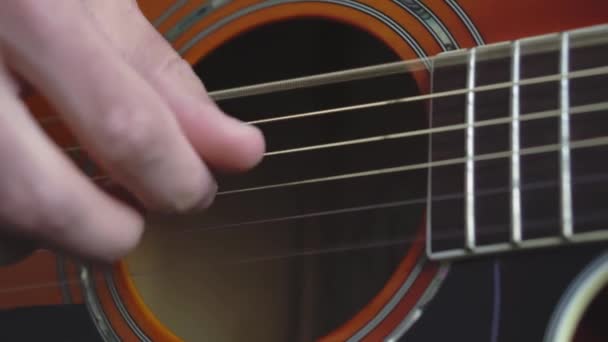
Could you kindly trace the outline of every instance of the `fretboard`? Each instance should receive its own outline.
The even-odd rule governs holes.
[[[433,60],[433,94],[431,119],[430,154],[427,248],[431,259],[444,259],[608,239],[608,211],[604,203],[608,195],[608,25],[446,53]]]

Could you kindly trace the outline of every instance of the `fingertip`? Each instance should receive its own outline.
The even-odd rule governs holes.
[[[223,128],[217,140],[221,145],[215,147],[215,151],[205,151],[203,145],[202,153],[209,157],[208,162],[212,164],[215,168],[225,172],[245,172],[253,168],[260,163],[265,153],[266,145],[262,131],[257,127],[244,123],[226,115],[222,114],[228,123]]]
[[[75,185],[80,185],[78,192],[74,194],[75,202],[73,209],[78,212],[78,224],[71,224],[59,229],[69,233],[67,238],[55,242],[78,255],[101,263],[113,263],[123,258],[136,248],[141,241],[145,228],[144,213],[115,196],[106,188],[102,190],[88,184],[81,183],[82,179],[74,180]]]
[[[253,168],[259,164],[263,158],[266,148],[266,144],[264,136],[262,132],[258,127],[235,120],[233,138],[234,143],[240,146],[239,156],[230,161],[233,170],[238,171],[246,171]]]
[[[105,246],[100,248],[97,254],[92,257],[110,263],[118,261],[126,256],[137,247],[143,235],[145,224],[143,216],[136,211],[119,203],[116,207],[114,221],[121,222],[113,227],[107,227],[109,231],[104,242]]]
[[[210,178],[208,185],[204,187],[203,195],[194,207],[194,211],[206,210],[212,205],[217,195],[218,185],[214,178]]]
[[[214,103],[197,99],[195,104],[183,102],[181,107],[176,111],[178,119],[188,138],[198,152],[209,166],[215,170],[226,172],[244,172],[256,166],[263,158],[266,146],[264,135],[259,128],[239,120],[225,113]]]

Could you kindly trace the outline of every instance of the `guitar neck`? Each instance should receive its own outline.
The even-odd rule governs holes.
[[[597,26],[584,29],[445,53],[434,60],[431,120],[428,217],[427,229],[428,253],[432,259],[445,259],[608,239],[608,217],[602,203],[608,192],[608,91],[608,26]]]

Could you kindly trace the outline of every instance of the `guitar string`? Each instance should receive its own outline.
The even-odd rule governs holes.
[[[454,158],[456,159],[425,163],[404,165],[396,167],[381,169],[364,171],[353,173],[288,182],[247,188],[222,191],[218,192],[218,196],[251,191],[315,183],[359,177],[385,174],[405,171],[444,165],[449,165],[467,161],[463,158]],[[461,124],[420,130],[408,131],[378,136],[343,141],[333,143],[307,146],[291,149],[268,152],[268,156],[330,148],[358,144],[375,142],[384,140],[405,138],[419,135],[437,133],[462,129],[466,129],[467,124]],[[596,111],[605,109],[607,105],[605,101],[597,104],[579,106],[570,108],[573,114],[579,114],[591,111]],[[550,117],[556,114],[557,110],[551,111],[544,111],[526,114],[521,116],[520,120],[529,120]],[[478,127],[501,124],[510,122],[510,118],[505,117],[497,119],[481,121],[474,124]],[[109,175],[92,176],[92,181],[101,181],[110,179]],[[582,75],[597,74],[596,68],[586,70]],[[506,157],[509,151],[504,151],[494,158]],[[476,160],[484,160],[490,156],[478,156]],[[75,147],[66,149],[70,152],[74,152]],[[608,72],[608,67],[602,68],[604,73]],[[557,145],[553,145],[549,147],[555,149]]]
[[[414,237],[403,239],[395,239],[379,241],[375,241],[362,244],[353,244],[321,249],[305,250],[275,255],[269,255],[235,260],[225,264],[245,264],[297,257],[300,256],[310,256],[328,253],[332,253],[372,248],[395,246],[414,241]],[[48,287],[60,285],[66,285],[78,283],[77,279],[72,280],[49,282],[41,284],[22,286],[5,289],[1,289],[0,293],[6,293],[44,287]],[[451,234],[434,234],[435,241],[451,238],[462,235],[458,232]],[[142,277],[151,276],[159,270],[146,272],[131,272],[129,276],[136,277]],[[608,177],[604,175],[599,175],[594,177],[587,177],[587,181],[595,182],[604,180]],[[596,216],[586,215],[590,218],[581,217],[578,222],[597,220]],[[494,230],[488,229],[483,229],[482,235],[496,233],[498,228]],[[589,144],[583,144],[586,146],[598,146],[590,142],[598,139],[588,139]],[[544,220],[539,224],[554,223],[553,220]],[[579,148],[584,145],[579,145],[573,144],[573,148]],[[533,223],[527,226],[529,229],[535,224]],[[576,181],[586,181],[581,178]],[[607,141],[603,138],[602,141]]]
[[[353,105],[315,111],[304,113],[285,115],[250,121],[246,123],[258,125],[288,120],[299,119],[325,115],[334,114],[350,111],[374,108],[387,106],[435,99],[466,94],[470,92],[477,94],[478,93],[510,88],[516,85],[525,86],[546,83],[561,80],[561,74],[548,75],[528,78],[515,82],[510,81],[472,87],[473,88],[463,88],[420,95],[392,99]],[[568,74],[568,79],[575,79],[608,74],[608,66],[573,71]]]
[[[324,144],[312,145],[268,152],[265,155],[266,157],[273,156],[318,150],[362,144],[414,137],[424,135],[449,132],[452,131],[462,130],[466,128],[467,124],[455,124],[425,129],[399,132],[361,138],[346,140]],[[584,105],[570,107],[570,115],[576,115],[599,111],[608,109],[608,102],[599,102],[599,103]],[[548,118],[557,117],[562,113],[559,108],[554,110],[549,110],[534,112],[528,114],[520,115],[520,122]],[[509,117],[498,118],[478,121],[471,125],[476,128],[510,123],[513,120]],[[94,180],[101,180],[109,178],[108,175],[94,177]],[[78,149],[66,149],[66,151],[73,152],[78,151]]]
[[[256,257],[242,258],[226,263],[226,265],[237,264],[248,264],[258,262],[263,262],[275,260],[306,256],[313,256],[335,252],[343,252],[378,247],[398,246],[407,243],[411,243],[415,241],[415,237],[410,238],[383,240],[378,240],[371,243],[361,244],[353,246],[341,246],[322,249],[310,250],[304,250],[295,252]],[[554,219],[536,219],[528,223],[528,231],[531,232],[535,229],[540,229],[555,225],[558,220]],[[608,214],[600,214],[596,215],[590,214],[579,216],[577,224],[583,224],[591,222],[595,222],[600,219],[604,220],[608,219]],[[495,234],[505,233],[504,228],[499,225],[492,226],[485,226],[483,234],[477,234],[477,236],[489,236]],[[464,237],[462,233],[459,232],[449,235],[445,233],[441,234],[435,233],[441,237],[435,240],[435,234],[432,241],[438,241],[451,239],[455,237]],[[146,274],[134,272],[134,276],[145,276]],[[151,275],[159,270],[147,274]],[[393,241],[396,243],[389,243]]]
[[[345,80],[350,80],[366,78],[366,68],[369,73],[377,73],[376,77],[384,75],[388,75],[403,72],[410,72],[415,70],[414,64],[420,63],[421,59],[417,61],[401,62],[390,63],[384,66],[376,66],[364,68],[359,68],[358,72],[353,72],[350,76],[346,73],[342,72],[336,72],[333,79],[326,74],[324,83],[324,76],[310,76],[292,80],[292,87],[288,84],[282,83],[280,81],[271,83],[263,87],[247,86],[221,91],[211,92],[209,95],[217,101],[236,97],[249,96],[257,94],[262,94],[261,89],[276,91],[282,91],[304,87],[297,85],[315,84],[319,85],[324,84],[328,84],[328,81],[333,83],[340,82],[340,75]],[[59,284],[67,285],[73,283],[79,283],[78,278],[72,281],[54,282],[49,286],[55,286]],[[409,64],[411,69],[405,70],[402,69]],[[7,292],[3,289],[0,289],[0,293]],[[429,60],[437,57],[425,58]],[[310,82],[305,82],[307,77]],[[380,74],[380,71],[384,71],[384,74]],[[395,70],[398,68],[403,70]],[[374,70],[375,67],[379,70]],[[43,117],[42,121],[46,120]]]
[[[291,187],[308,184],[312,184],[351,179],[356,178],[390,174],[436,167],[454,165],[466,163],[467,157],[460,157],[436,161],[401,165],[399,166],[348,173],[323,177],[312,178],[286,182],[226,190],[217,192],[217,196],[223,196],[248,192]],[[601,137],[572,141],[571,148],[574,149],[594,147],[608,145],[608,137]],[[544,153],[556,151],[561,148],[561,144],[548,144],[520,149],[519,156]],[[513,156],[513,151],[500,151],[475,156],[472,160],[477,161],[499,159]],[[109,176],[105,175],[91,178],[95,181],[109,180]],[[584,111],[576,111],[580,116]],[[606,108],[604,104],[598,108]],[[593,106],[588,108],[597,108]]]
[[[217,192],[217,196],[222,196],[266,190],[278,189],[310,184],[314,184],[358,178],[398,173],[429,168],[461,164],[466,163],[468,159],[465,157],[460,158],[453,158],[430,162],[426,162],[414,164],[407,164],[399,166],[377,169],[355,172],[323,177],[311,178],[300,180],[257,186],[221,191]],[[608,137],[584,139],[571,142],[571,150],[586,148],[604,146],[608,145]],[[561,144],[548,144],[520,149],[519,155],[525,156],[557,151],[561,148]],[[477,155],[471,159],[476,162],[481,161],[492,160],[510,157],[514,154],[510,151],[501,151],[497,152]],[[108,179],[107,175],[102,179]]]
[[[69,279],[62,281],[54,281],[42,282],[25,285],[6,288],[0,288],[0,294],[10,293],[29,290],[33,290],[43,288],[74,284],[79,285],[81,280],[74,276],[74,279]],[[372,248],[387,247],[404,244],[410,242],[414,242],[416,238],[412,237],[412,238],[397,240],[388,240],[384,243],[368,243],[355,246],[350,246],[348,250],[352,251]],[[161,272],[157,270],[153,272],[129,272],[128,275],[134,277],[150,276],[159,272]],[[103,274],[95,274],[91,276],[98,281],[105,281],[105,278]],[[217,262],[213,265],[219,265],[226,266],[239,264],[238,263],[230,262],[221,263]],[[332,249],[327,249],[323,250],[318,250],[317,254],[327,253],[332,251]],[[168,273],[171,271],[172,267],[166,267],[161,270]],[[344,251],[344,248],[337,247],[333,249],[339,251]],[[309,256],[316,255],[308,252]],[[101,266],[103,268],[107,267]]]
[[[418,136],[466,129],[468,124],[455,124],[426,129],[386,134],[355,139],[346,140],[338,142],[306,146],[268,152],[265,156],[270,156],[295,153],[339,147],[389,140],[399,139]],[[580,114],[608,109],[608,102],[600,102],[600,103],[570,107],[570,115]],[[519,122],[559,116],[561,110],[547,110],[520,115]],[[509,117],[504,117],[500,118],[476,121],[472,126],[476,128],[510,123],[513,119]]]
[[[444,126],[427,129],[408,131],[348,140],[324,144],[306,146],[268,152],[264,155],[268,156],[279,155],[330,148],[381,141],[385,140],[398,139],[420,135],[437,133],[462,129],[466,129],[467,124],[460,124],[456,125]],[[577,114],[606,109],[607,102],[602,102],[594,104],[571,107],[571,114]],[[556,110],[543,111],[526,114],[521,116],[520,120],[529,120],[550,117],[559,114],[557,109]],[[512,120],[507,117],[503,118],[479,121],[474,124],[475,127],[504,124]],[[82,147],[76,146],[67,147],[63,150],[69,153],[80,151]],[[597,69],[595,68],[584,71],[591,71],[580,74],[574,77],[585,77],[582,75],[597,75],[598,73],[592,71]],[[102,180],[110,178],[106,175],[96,176],[90,177],[94,180]],[[606,74],[608,71],[608,67],[603,67],[603,72],[598,74]]]
[[[225,266],[246,264],[298,257],[359,250],[374,248],[397,246],[415,242],[417,238],[413,235],[405,238],[382,240],[323,248],[311,249],[285,253],[244,258],[228,261],[219,262],[215,260],[215,265]],[[43,282],[39,283],[0,289],[0,293],[8,293],[60,285],[79,284],[79,279],[69,279],[64,281]],[[538,218],[527,222],[526,231],[531,231],[555,224],[555,219]],[[585,176],[576,180],[574,184],[591,184],[608,180],[608,176],[603,174]],[[162,269],[129,272],[130,277],[140,277],[153,276],[162,270],[163,274],[170,272],[172,268],[165,264]],[[524,186],[524,190],[536,190],[558,185],[557,181],[543,181],[528,184]],[[462,232],[451,231],[449,232],[436,232],[433,236],[433,241],[440,241],[462,236]],[[504,227],[496,226],[483,226],[478,229],[478,236],[487,236],[504,231]],[[608,218],[608,214],[597,215],[585,214],[577,218],[577,223],[582,224]],[[484,189],[479,192],[479,196],[489,196],[510,188],[503,188]],[[104,280],[103,275],[96,273],[97,280]],[[444,198],[458,197],[460,195],[448,194]],[[424,196],[423,200],[428,199]]]
[[[398,61],[325,73],[267,82],[251,85],[237,87],[209,92],[210,97],[217,101],[253,96],[326,85],[357,80],[363,80],[405,73],[410,73],[419,71],[428,73],[427,64],[436,60],[444,58],[440,54],[435,56],[405,61]],[[478,62],[484,62],[501,58],[511,58],[511,54],[506,54],[499,56],[486,57],[478,50],[476,54],[478,58]],[[461,62],[447,61],[449,62],[438,66],[434,66],[432,70],[448,66],[459,65],[465,66],[467,62]],[[539,50],[524,56],[549,52],[557,52],[557,49],[539,49]],[[605,43],[606,38],[598,38],[595,43]]]
[[[301,250],[287,253],[271,255],[244,258],[221,262],[216,261],[211,265],[218,266],[241,266],[261,262],[273,261],[298,257],[308,257],[326,254],[353,251],[376,248],[397,247],[416,242],[419,239],[415,236],[405,238],[385,240],[377,240],[372,242],[360,243],[308,250]],[[73,278],[60,281],[55,281],[41,282],[6,288],[0,288],[0,294],[4,294],[44,288],[71,285],[80,285],[80,280],[76,275]],[[128,275],[133,278],[139,278],[155,276],[161,272],[164,275],[180,271],[168,263],[164,263],[163,268],[143,271],[129,271]],[[555,220],[551,219],[537,219],[529,223],[527,227],[540,229],[555,224]],[[582,224],[608,218],[608,215],[591,215],[587,214],[580,217],[577,222]],[[434,241],[440,241],[462,236],[462,232],[450,233],[434,234]],[[504,233],[504,229],[494,228],[490,228],[481,233],[487,236],[488,235],[499,233]],[[100,272],[90,275],[93,280],[100,281],[105,281],[104,273]],[[98,266],[98,270],[112,270],[107,266]],[[440,240],[435,238],[441,236]],[[44,251],[39,253],[44,253],[49,251]]]
[[[228,195],[256,191],[283,188],[309,184],[321,183],[356,178],[396,173],[413,170],[422,169],[466,163],[468,159],[465,157],[413,164],[409,164],[398,166],[336,175],[332,176],[313,178],[288,182],[279,183],[222,191],[218,192],[218,195]],[[584,139],[571,142],[571,150],[575,149],[602,146],[608,145],[608,137]],[[561,144],[548,144],[520,149],[519,155],[530,155],[556,151],[561,148]],[[473,161],[491,160],[510,157],[514,154],[510,151],[496,152],[478,155],[472,158]]]
[[[421,95],[411,96],[360,104],[327,109],[303,113],[291,114],[244,122],[253,125],[258,125],[287,120],[291,120],[339,113],[349,111],[374,108],[406,103],[421,101],[465,94],[469,92],[477,93],[510,88],[516,85],[522,86],[546,83],[562,80],[563,74],[553,74],[549,75],[522,79],[516,82],[503,82],[469,88],[462,88]],[[604,75],[608,74],[608,66],[604,66],[568,72],[568,79],[573,79]],[[58,115],[43,117],[37,120],[43,127],[52,124],[61,123]],[[73,149],[81,146],[70,146],[65,149]]]
[[[312,218],[373,210],[387,209],[397,207],[405,207],[413,205],[425,204],[429,201],[429,197],[425,194],[424,196],[396,201],[387,202],[353,207],[313,212],[301,214],[260,219],[239,221],[238,222],[205,226],[194,228],[189,228],[173,231],[187,233],[207,232],[219,230],[230,230],[252,225],[270,224],[288,221]],[[608,175],[602,174],[594,174],[577,177],[573,182],[573,185],[579,185],[603,182],[608,180]],[[525,191],[538,190],[559,185],[556,181],[539,181],[529,183],[522,186],[521,189]],[[511,187],[496,187],[494,188],[476,190],[475,198],[491,196],[511,191]],[[430,198],[433,202],[447,201],[462,198],[465,192],[459,192],[437,195]]]
[[[460,89],[462,90],[451,91],[429,95],[384,101],[368,104],[359,105],[301,114],[291,115],[285,117],[264,119],[254,121],[249,124],[260,124],[284,120],[337,113],[342,111],[376,107],[400,103],[424,100],[439,97],[458,95],[467,93],[470,89]],[[579,77],[587,77],[606,73],[608,69],[607,67],[586,70],[582,72],[572,72],[574,78]],[[519,82],[520,85],[531,84],[553,81],[560,78],[556,75],[552,75],[534,79],[530,79]],[[478,92],[511,87],[517,83],[503,82],[505,83],[479,87],[473,91]],[[596,146],[604,145],[605,141],[596,139],[589,139],[586,141],[582,141],[590,144],[574,145],[573,148]],[[530,114],[529,119],[534,119],[534,114],[538,114],[536,118],[553,116],[550,110],[543,113],[541,112]],[[374,243],[377,245],[382,245],[399,244],[412,241],[408,240],[398,241],[392,240],[386,243]],[[596,104],[596,109],[587,108],[588,111],[601,110],[605,108],[606,103]],[[586,110],[583,108],[573,108],[577,113],[581,113]],[[415,130],[413,135],[422,134],[428,134],[433,132],[423,131],[417,134]],[[298,255],[309,255],[315,251],[308,251]],[[287,151],[281,152],[270,152],[270,155],[275,154],[283,154]],[[481,123],[479,126],[491,124],[491,122]],[[462,127],[452,127],[446,130],[462,128]],[[47,286],[53,286],[59,283],[56,282]],[[370,248],[370,246],[364,246],[358,248]],[[344,247],[339,247],[338,250],[345,250]],[[586,71],[594,71],[598,73],[589,73]],[[504,123],[498,120],[495,124]],[[288,256],[279,256],[280,259]],[[372,137],[372,139],[380,139],[377,137]],[[223,99],[233,98],[228,96]],[[595,143],[588,140],[596,140]],[[352,247],[348,249],[354,249],[358,247]],[[439,133],[441,128],[437,128]],[[550,147],[554,149],[556,145]],[[534,151],[524,151],[528,153]],[[246,189],[248,192],[252,189]],[[1,293],[6,291],[0,290]],[[45,123],[43,118],[42,123]],[[277,258],[276,256],[270,258]]]
[[[313,87],[358,80],[363,80],[419,71],[427,71],[426,67],[422,59],[415,59],[413,60],[392,62],[376,65],[362,67],[294,78],[267,82],[251,85],[237,87],[209,92],[210,97],[216,101],[222,101],[231,99],[261,95]],[[439,57],[431,57],[427,59],[430,62]]]

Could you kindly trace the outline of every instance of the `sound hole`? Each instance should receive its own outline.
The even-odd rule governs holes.
[[[313,183],[219,196],[209,212],[183,217],[158,217],[152,222],[141,246],[127,261],[138,291],[156,317],[178,336],[186,340],[238,341],[307,341],[324,336],[345,323],[364,307],[383,287],[404,255],[420,227],[426,192],[426,170]],[[392,50],[362,30],[327,20],[303,19],[263,26],[232,39],[197,64],[195,69],[210,91],[232,87],[398,60]],[[425,162],[427,157],[427,137],[410,138],[293,153],[267,157],[259,167],[245,175],[219,175],[220,192]],[[267,139],[267,151],[275,151],[424,128],[428,121],[422,103],[411,103],[260,125]],[[225,112],[247,121],[414,95],[418,93],[414,79],[408,74],[392,76],[219,102]]]

